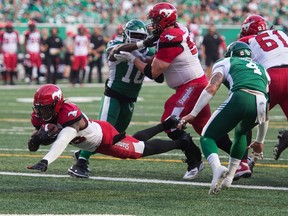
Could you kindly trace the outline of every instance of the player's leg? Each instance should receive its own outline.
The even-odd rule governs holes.
[[[111,125],[115,125],[117,121],[119,114],[121,110],[121,102],[118,100],[114,98],[106,96],[103,96],[101,102],[100,107],[100,111],[98,117],[99,120],[106,121],[110,123]],[[90,157],[94,154],[96,153],[83,150],[78,150],[73,153],[74,157],[77,161],[75,165],[68,169],[68,174],[75,176],[84,178],[88,178],[88,176],[87,172],[91,171],[90,170],[88,166]],[[124,131],[120,131],[120,132],[124,132],[125,130]]]
[[[267,70],[269,74],[271,79],[271,82],[269,86],[269,91],[270,97],[269,110],[273,109],[277,104],[279,104],[286,117],[287,120],[288,118],[288,96],[287,98],[288,92],[287,84],[288,74],[288,68],[271,68]],[[275,144],[273,151],[274,159],[278,160],[281,154],[288,146],[288,130],[286,129],[281,129],[278,134],[277,139],[278,137],[278,143]]]
[[[173,128],[176,128],[179,122],[179,119],[174,116],[170,116],[162,122],[156,125],[146,129],[137,132],[132,136],[135,138],[143,141],[147,141],[148,140],[159,133],[165,131],[167,131]],[[181,135],[177,135],[176,137],[181,137]]]
[[[212,169],[213,173],[213,177],[209,193],[214,194],[219,192],[221,188],[220,187],[223,180],[227,173],[227,168],[222,166],[218,155],[218,148],[216,142],[219,138],[226,134],[234,128],[241,121],[242,117],[242,113],[237,112],[241,112],[241,106],[240,101],[237,101],[238,97],[234,97],[233,93],[229,98],[224,101],[218,109],[214,112],[209,120],[203,130],[201,139],[200,140],[203,153],[207,159]]]

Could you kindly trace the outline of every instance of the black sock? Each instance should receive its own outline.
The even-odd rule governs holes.
[[[163,125],[161,124],[163,123],[161,123],[157,125],[140,131],[136,132],[133,136],[135,138],[142,141],[146,141],[150,139],[150,138],[163,131],[164,129]]]
[[[182,145],[186,145],[186,143],[185,143],[180,140],[174,140],[172,141],[168,140],[152,139],[154,140],[147,141],[145,142],[145,146],[143,154],[143,157],[156,154],[164,153],[174,149],[182,149],[185,147]]]

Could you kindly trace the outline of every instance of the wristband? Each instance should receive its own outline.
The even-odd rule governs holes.
[[[144,45],[144,41],[143,40],[138,42],[137,41],[136,45],[138,49],[146,47]]]

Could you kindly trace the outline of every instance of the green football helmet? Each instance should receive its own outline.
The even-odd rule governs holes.
[[[250,47],[246,43],[238,41],[234,42],[233,42],[230,44],[228,46],[224,56],[226,57],[224,58],[231,57],[247,57],[251,58],[251,51]]]
[[[136,42],[146,39],[148,35],[148,33],[147,29],[143,21],[136,19],[135,19],[128,21],[124,28],[123,35],[123,42],[127,43]]]

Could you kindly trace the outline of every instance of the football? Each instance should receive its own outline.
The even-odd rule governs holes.
[[[36,135],[39,139],[40,145],[48,145],[54,142],[56,139],[62,128],[62,126],[58,124],[46,123],[48,124],[43,124],[36,134]]]

